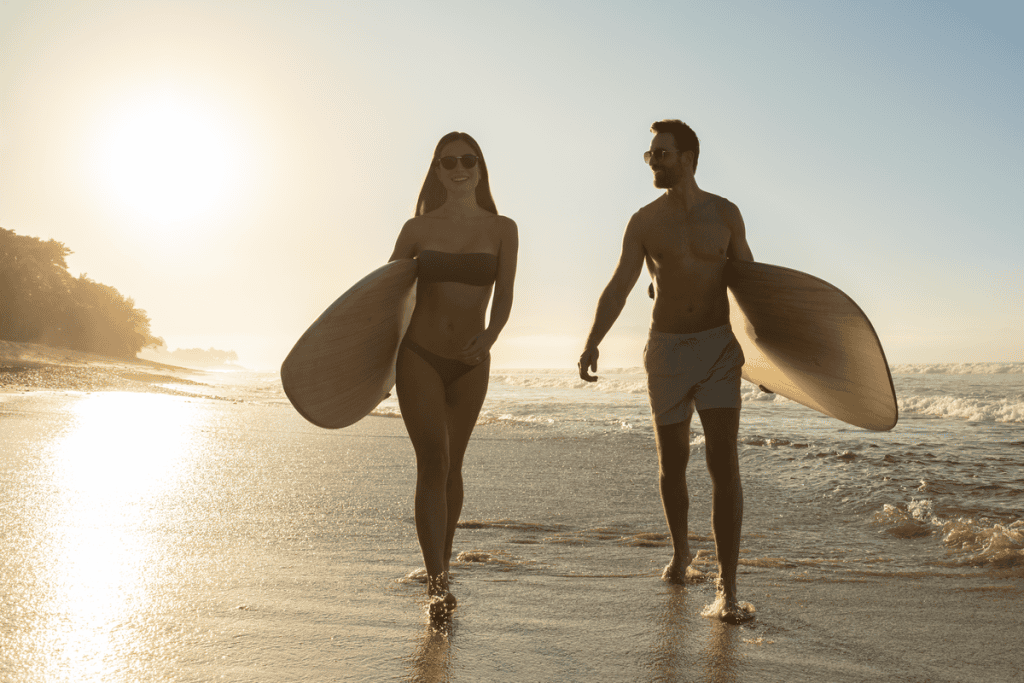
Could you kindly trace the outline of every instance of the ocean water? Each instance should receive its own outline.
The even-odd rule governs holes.
[[[0,399],[0,681],[879,681],[1020,680],[1019,638],[1024,623],[1024,364],[893,367],[901,415],[893,432],[858,430],[745,384],[739,448],[746,506],[739,581],[741,597],[757,609],[753,623],[734,628],[700,616],[715,595],[712,581],[677,588],[657,579],[671,552],[656,486],[656,455],[642,372],[635,368],[605,372],[597,384],[585,384],[567,370],[494,370],[487,401],[465,462],[466,502],[455,544],[454,587],[461,604],[448,628],[434,629],[428,622],[412,509],[415,463],[393,398],[351,429],[315,429],[291,410],[274,375],[207,372],[183,395],[37,392]],[[712,577],[715,567],[701,429],[695,419],[691,468],[691,543],[699,570]]]
[[[879,530],[883,538],[930,539],[932,544],[917,544],[910,555],[893,557],[889,566],[916,570],[922,562],[950,567],[1008,567],[1024,575],[1024,363],[905,365],[891,367],[901,420],[892,432],[878,433],[852,427],[744,382],[740,445],[743,478],[771,478],[793,502],[828,505],[829,515],[842,515],[865,531],[864,548],[879,548]],[[479,424],[528,425],[569,439],[621,438],[630,450],[652,451],[654,439],[643,368],[619,368],[603,374],[597,383],[582,382],[573,370],[495,370]],[[703,459],[703,435],[697,416],[693,417],[693,463]],[[400,416],[394,397],[378,407],[376,414]],[[852,568],[858,564],[852,556],[842,563]],[[923,555],[917,548],[930,547]]]

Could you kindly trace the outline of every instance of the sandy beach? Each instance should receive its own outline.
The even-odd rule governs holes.
[[[158,385],[171,383],[185,386],[199,384],[187,376],[200,373],[194,370],[138,359],[122,359],[96,354],[29,343],[18,343],[0,340],[0,392],[41,390],[60,391],[146,391],[160,393],[176,393],[172,390]]]
[[[715,681],[1020,681],[1019,637],[1024,630],[1024,590],[1018,573],[971,573],[935,566],[916,572],[846,570],[802,560],[795,551],[773,549],[815,513],[784,502],[771,482],[747,479],[740,597],[756,606],[754,622],[732,627],[700,616],[715,593],[710,580],[686,587],[669,586],[657,578],[669,552],[657,497],[653,457],[628,438],[570,439],[525,426],[481,425],[466,457],[467,498],[453,566],[460,604],[450,628],[435,631],[427,623],[423,585],[408,576],[421,566],[412,518],[413,456],[400,418],[370,417],[340,432],[316,429],[280,402],[214,400],[217,378],[177,369],[4,344],[2,363],[0,506],[1,518],[0,680],[9,681]],[[707,474],[691,465],[691,544],[700,552],[697,568],[714,574]],[[846,531],[834,528],[807,540],[824,545]]]

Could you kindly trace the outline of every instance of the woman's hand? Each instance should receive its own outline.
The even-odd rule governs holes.
[[[471,365],[477,365],[487,358],[491,347],[496,341],[486,329],[472,338],[462,349],[458,357],[461,362]]]

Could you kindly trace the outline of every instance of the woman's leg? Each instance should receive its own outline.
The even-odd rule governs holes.
[[[463,486],[462,467],[466,449],[487,392],[489,375],[490,359],[489,357],[450,385],[448,389],[445,407],[447,417],[449,462],[447,486],[447,526],[445,535],[444,566],[447,573],[452,553],[454,534],[461,514],[463,499]]]
[[[448,559],[444,556],[446,531],[448,527],[448,505],[446,491],[450,468],[448,428],[445,406],[445,390],[440,377],[428,362],[404,346],[399,352],[396,374],[396,386],[401,413],[415,451],[417,462],[417,478],[415,500],[415,519],[418,539],[420,544],[428,577],[428,593],[432,596],[445,596],[448,591],[447,571]]]

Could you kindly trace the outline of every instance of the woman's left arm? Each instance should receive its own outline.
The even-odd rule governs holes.
[[[502,217],[503,230],[498,262],[498,266],[493,298],[488,325],[486,330],[492,338],[492,344],[496,339],[507,322],[511,312],[518,255],[518,231],[517,226],[513,220],[506,217]]]
[[[489,351],[509,319],[513,302],[514,286],[518,255],[518,229],[516,224],[511,218],[501,217],[501,244],[498,256],[498,266],[488,324],[484,331],[474,337],[463,349],[464,356],[472,362]]]

